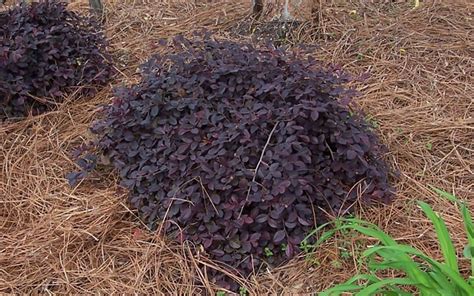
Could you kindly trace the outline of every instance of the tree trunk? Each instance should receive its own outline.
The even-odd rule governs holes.
[[[263,0],[252,0],[252,14],[255,19],[259,19],[261,17],[263,10]]]
[[[103,6],[101,0],[89,0],[89,5],[93,13],[95,13],[98,17],[102,17],[103,13]]]
[[[322,5],[320,0],[313,0],[312,6],[311,9],[311,18],[313,22],[314,23],[319,24],[320,22],[322,10]]]

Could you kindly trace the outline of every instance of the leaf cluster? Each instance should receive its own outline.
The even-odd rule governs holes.
[[[81,15],[67,9],[66,4],[62,2],[46,0],[29,4],[24,2],[0,14],[0,118],[25,116],[29,112],[36,114],[46,111],[63,100],[63,97],[71,91],[73,87],[81,86],[83,92],[91,91],[92,87],[105,84],[112,72],[112,67],[106,49],[106,42],[99,25],[93,18]]]
[[[456,295],[463,296],[474,295],[474,260],[472,253],[474,246],[474,226],[472,217],[466,204],[450,193],[434,188],[433,189],[440,196],[456,204],[460,210],[467,237],[467,244],[464,249],[463,256],[471,262],[471,268],[467,280],[458,263],[459,259],[445,221],[426,202],[418,201],[419,206],[426,216],[432,222],[440,250],[443,256],[443,262],[429,256],[422,251],[409,245],[399,243],[374,224],[355,218],[347,219],[341,218],[335,223],[337,227],[323,233],[318,240],[315,246],[330,238],[338,231],[353,230],[379,241],[377,245],[369,248],[363,252],[362,257],[367,266],[368,273],[356,275],[344,283],[335,286],[319,294],[321,296],[333,296],[351,293],[358,296],[381,295],[392,295],[409,296],[414,294],[406,291],[406,287],[417,291],[416,295],[429,296]],[[380,277],[380,270],[390,274],[402,272],[405,276],[395,277]]]
[[[337,215],[345,212],[360,197],[362,202],[379,201],[388,202],[393,194],[387,180],[388,168],[381,158],[382,146],[361,117],[350,112],[346,103],[355,93],[342,87],[350,79],[336,68],[324,69],[317,62],[298,53],[267,47],[256,48],[250,44],[216,40],[209,36],[199,35],[192,39],[177,37],[168,46],[168,54],[155,56],[142,67],[142,82],[130,87],[117,89],[112,103],[104,108],[104,117],[94,125],[93,130],[99,137],[97,145],[118,171],[122,185],[130,190],[130,202],[152,228],[160,227],[178,240],[188,240],[203,247],[214,259],[228,264],[246,275],[257,269],[264,262],[274,267],[299,252],[299,243],[314,226],[327,220],[327,213]]]

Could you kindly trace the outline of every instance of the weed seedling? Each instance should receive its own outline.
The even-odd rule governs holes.
[[[240,287],[239,290],[239,294],[240,296],[244,296],[248,295],[248,290],[244,287]]]
[[[274,255],[271,249],[267,247],[265,248],[264,249],[264,253],[266,257],[270,257]]]

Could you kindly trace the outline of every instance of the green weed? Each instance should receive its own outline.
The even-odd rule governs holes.
[[[267,247],[264,248],[264,253],[266,257],[270,257],[274,255],[271,249]]]
[[[317,246],[341,231],[353,230],[367,236],[378,240],[378,244],[367,249],[361,255],[364,263],[367,267],[368,273],[356,275],[344,283],[335,286],[319,294],[319,296],[331,296],[349,292],[357,296],[382,295],[404,295],[413,295],[402,288],[412,287],[417,291],[417,295],[428,296],[467,296],[474,295],[474,283],[473,279],[474,269],[474,223],[466,205],[453,195],[433,187],[434,191],[442,197],[456,204],[461,212],[468,241],[463,253],[466,258],[470,259],[471,269],[469,278],[465,279],[459,269],[457,254],[445,223],[443,219],[425,202],[418,201],[418,205],[432,223],[437,236],[439,247],[444,259],[440,262],[430,257],[421,251],[411,246],[399,243],[375,225],[371,223],[355,218],[341,218],[334,222],[335,227],[322,233],[322,229],[328,225],[323,225],[310,234],[312,236],[321,231],[319,238],[314,246]],[[405,276],[393,278],[379,277],[380,271],[401,271]]]
[[[374,129],[378,129],[380,126],[379,122],[371,115],[367,115],[365,118],[365,120],[370,126],[371,127]]]

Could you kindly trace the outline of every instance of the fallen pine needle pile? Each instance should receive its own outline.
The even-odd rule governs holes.
[[[358,74],[370,72],[370,79],[356,86],[362,93],[359,103],[389,149],[388,161],[402,173],[396,184],[398,192],[395,202],[387,207],[360,210],[361,217],[377,224],[395,238],[407,242],[436,257],[432,247],[435,236],[428,221],[416,204],[417,199],[425,200],[442,213],[459,249],[463,246],[462,224],[453,205],[436,197],[426,186],[431,185],[453,192],[461,199],[470,199],[471,209],[474,204],[474,109],[473,92],[474,50],[473,4],[467,1],[423,1],[416,10],[409,3],[366,4],[364,0],[351,3],[322,5],[314,22],[304,22],[287,38],[290,43],[312,42],[320,46],[313,54],[321,60],[341,64],[347,71]],[[112,171],[98,171],[76,189],[69,188],[63,176],[75,167],[70,155],[74,148],[90,139],[89,127],[99,106],[111,98],[111,87],[107,87],[93,98],[75,101],[67,101],[54,111],[18,122],[1,124],[0,132],[0,293],[44,293],[75,294],[91,292],[196,295],[216,291],[200,268],[220,268],[200,254],[191,255],[192,246],[173,243],[147,231],[126,203],[126,192],[117,187],[116,177]],[[155,44],[159,39],[205,27],[227,37],[230,28],[239,22],[249,9],[249,1],[111,1],[105,1],[107,33],[119,73],[113,85],[136,82],[136,67],[156,51]],[[304,293],[315,292],[352,276],[357,267],[357,261],[341,260],[337,239],[327,243],[307,260],[302,257],[284,266],[249,279],[234,278],[253,295]],[[87,1],[76,1],[70,7],[79,10],[87,10]]]

